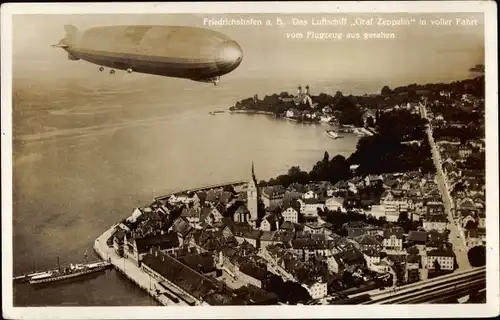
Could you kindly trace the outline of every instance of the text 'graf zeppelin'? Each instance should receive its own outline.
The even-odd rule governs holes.
[[[350,21],[346,18],[334,18],[332,19],[323,17],[321,18],[304,19],[294,18],[291,19],[292,25],[297,26],[376,26],[384,26],[388,27],[403,26],[409,26],[417,23],[422,26],[477,26],[478,23],[477,19],[460,18],[453,19],[437,18],[439,19],[405,18],[391,19],[371,17],[372,18],[357,18]],[[284,24],[279,18],[276,24],[280,25]]]

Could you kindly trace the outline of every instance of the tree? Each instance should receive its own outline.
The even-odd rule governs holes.
[[[226,185],[225,187],[224,185],[223,191],[233,193],[231,194],[235,194],[235,191],[233,186],[231,185]]]
[[[334,98],[337,102],[338,101],[343,98],[344,98],[344,96],[342,92],[341,91],[337,91],[335,95],[334,94]]]
[[[325,151],[323,159],[323,163],[326,165],[328,164],[329,160],[329,155],[327,151]]]
[[[283,283],[283,290],[285,293],[283,297],[285,301],[289,302],[291,304],[296,304],[299,302],[304,302],[308,301],[312,299],[308,291],[298,283],[290,281],[287,281]]]
[[[300,174],[301,170],[299,166],[292,166],[288,171],[288,175],[291,176],[295,176],[299,174]]]
[[[472,267],[481,267],[486,265],[486,250],[485,246],[475,246],[468,251],[467,256],[468,254],[468,259]]]
[[[324,211],[319,207],[318,206],[317,211],[318,216],[320,216],[324,215]]]
[[[392,91],[387,85],[385,86],[381,89],[381,95],[388,95],[392,94]]]
[[[398,218],[398,222],[400,225],[404,224],[409,220],[408,213],[405,211],[401,211]]]
[[[415,246],[411,246],[413,247],[409,247],[407,250],[407,251],[409,254],[418,255],[419,253],[419,249]]]
[[[258,185],[259,187],[263,187],[267,186],[267,182],[263,180],[259,181]]]
[[[437,259],[435,259],[433,263],[434,270],[436,271],[440,271],[441,269],[441,267]]]
[[[354,279],[351,273],[347,271],[344,271],[342,275],[342,280],[346,287],[349,287],[354,285]]]
[[[366,119],[366,126],[369,127],[374,127],[375,123],[375,121],[372,116],[368,116]]]

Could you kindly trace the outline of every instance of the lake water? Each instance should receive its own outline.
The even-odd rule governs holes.
[[[175,15],[163,16],[121,17],[77,15],[57,16],[18,15],[14,20],[13,49],[13,91],[15,98],[13,109],[13,268],[15,274],[55,267],[59,256],[62,265],[83,261],[86,249],[91,254],[94,239],[112,224],[129,215],[135,207],[150,203],[153,197],[184,188],[249,178],[252,160],[259,180],[285,173],[292,164],[308,170],[328,151],[331,157],[337,154],[348,156],[355,148],[357,138],[351,135],[334,141],[323,134],[326,125],[304,125],[259,115],[221,114],[209,117],[208,111],[227,109],[241,99],[286,91],[294,94],[298,85],[310,85],[310,92],[315,95],[323,92],[333,95],[338,89],[346,95],[379,92],[384,85],[391,87],[413,83],[450,81],[466,78],[468,67],[483,61],[484,28],[448,29],[432,30],[432,38],[421,28],[390,42],[370,42],[368,51],[365,42],[297,42],[284,39],[282,30],[253,32],[238,28],[227,28],[228,34],[238,40],[244,49],[245,59],[238,69],[222,78],[219,88],[205,83],[116,71],[114,76],[97,72],[98,67],[82,61],[68,61],[65,53],[48,46],[63,36],[63,24],[75,24],[82,28],[121,21],[127,24],[163,24],[169,21],[173,25]],[[27,285],[14,286],[14,304],[19,306],[62,305],[156,305],[145,293],[112,270],[87,280],[35,289]],[[178,16],[178,21],[198,24],[201,17]]]
[[[347,135],[344,139],[333,140],[323,135],[328,125],[300,124],[263,115],[231,114],[225,113],[212,116],[207,113],[213,110],[225,110],[239,100],[251,96],[254,90],[239,83],[222,83],[221,87],[167,79],[168,88],[158,81],[147,84],[126,82],[127,90],[106,78],[99,83],[63,81],[59,86],[47,84],[42,88],[40,83],[25,79],[13,81],[17,97],[13,112],[14,133],[13,178],[14,205],[13,216],[13,265],[15,274],[56,267],[59,256],[62,265],[84,261],[85,250],[93,257],[92,245],[95,238],[115,222],[129,215],[136,206],[149,204],[154,197],[179,189],[250,178],[251,161],[254,161],[257,179],[266,179],[285,172],[294,164],[309,171],[327,150],[331,156],[341,154],[347,157],[354,151],[358,137]],[[14,286],[14,304],[20,306],[55,305],[157,305],[146,294],[122,276],[111,270],[87,280],[36,288],[23,284]],[[262,87],[271,89],[268,94],[292,89],[296,86],[271,83]]]

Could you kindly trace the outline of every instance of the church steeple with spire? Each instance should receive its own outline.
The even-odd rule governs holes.
[[[251,173],[252,179],[255,183],[257,183],[255,175],[254,162],[252,161]]]
[[[250,224],[255,227],[258,219],[258,195],[259,197],[258,189],[257,180],[255,176],[254,164],[252,160],[251,177],[248,183],[247,188],[247,207],[250,214]]]

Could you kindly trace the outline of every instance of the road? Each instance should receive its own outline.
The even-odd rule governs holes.
[[[458,266],[458,270],[467,270],[471,268],[467,255],[467,249],[465,236],[455,223],[451,208],[452,208],[452,201],[448,187],[445,181],[445,176],[442,167],[442,163],[437,145],[434,140],[432,132],[432,128],[430,121],[426,131],[431,149],[433,161],[437,172],[437,184],[442,197],[445,212],[448,218],[448,229],[450,229],[450,242],[452,243]],[[425,105],[420,104],[421,114],[424,118],[428,120],[427,115],[427,111]]]

